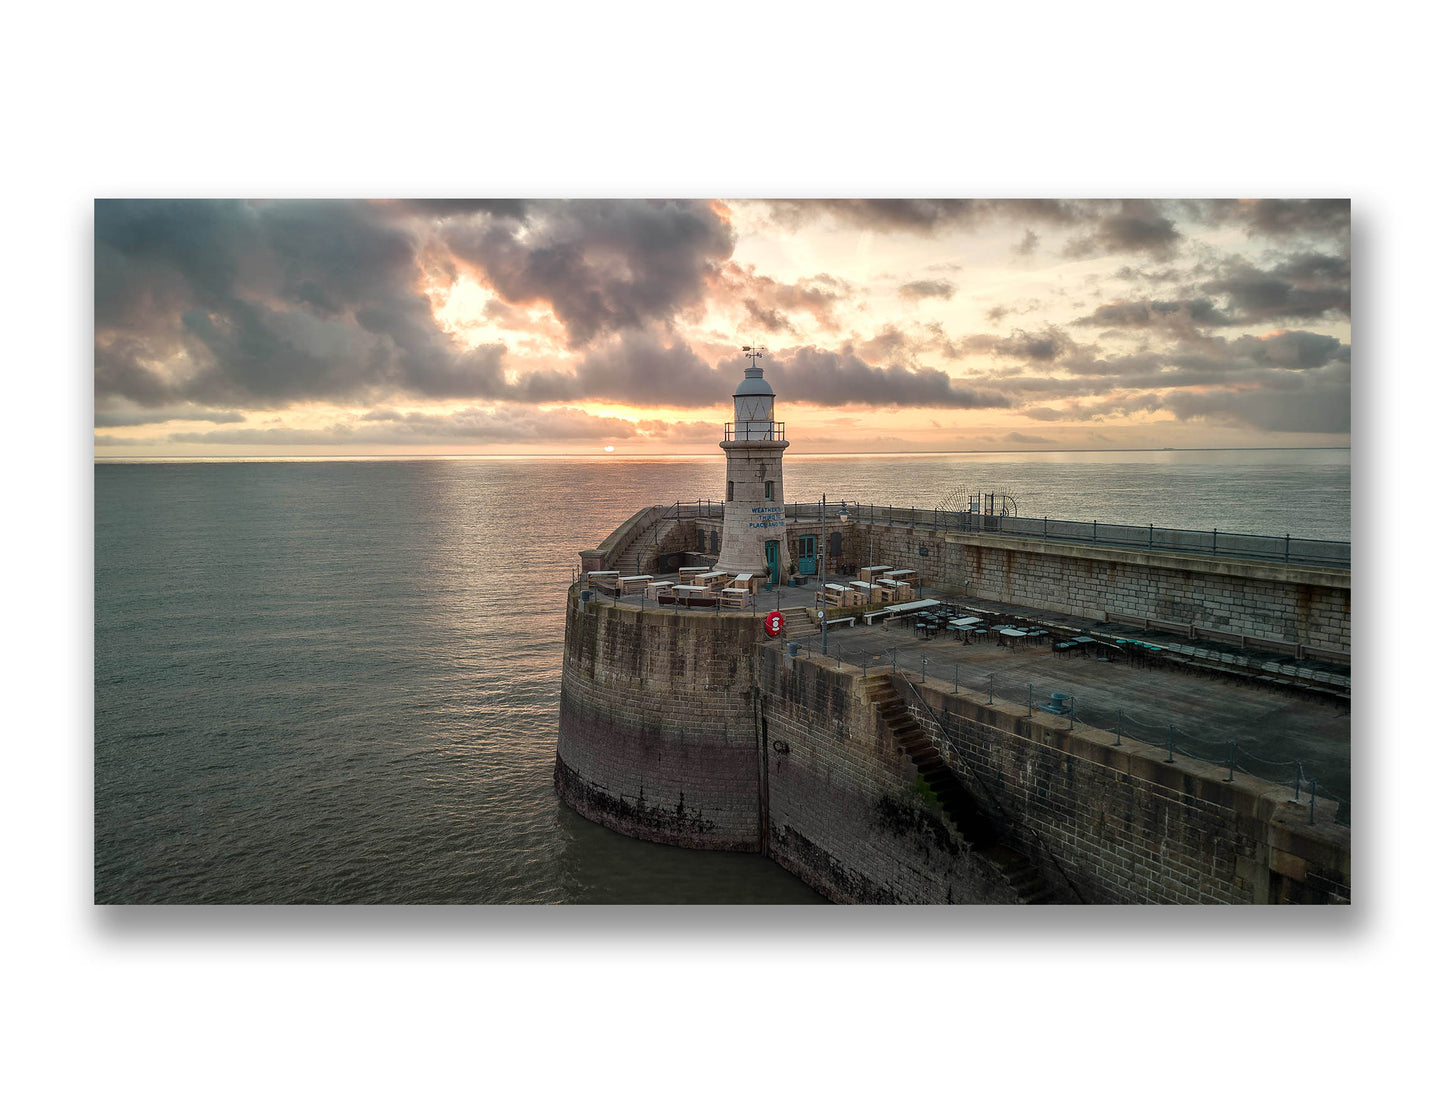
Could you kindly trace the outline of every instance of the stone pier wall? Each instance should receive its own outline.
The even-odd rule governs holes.
[[[1137,550],[975,533],[953,533],[851,520],[841,527],[843,548],[834,561],[862,566],[881,564],[917,570],[925,588],[1065,614],[1087,620],[1150,624],[1199,639],[1231,642],[1348,662],[1351,646],[1351,572],[1345,570],[1161,551]],[[795,549],[798,533],[821,533],[818,523],[788,522],[788,544]],[[700,519],[696,528],[705,531],[714,523]]]
[[[760,618],[741,614],[690,614],[613,604],[602,598],[581,604],[576,585],[569,591],[555,780],[559,792],[569,805],[590,819],[636,838],[704,849],[758,851],[762,845],[759,787],[759,733],[753,706],[755,645],[762,634]]]

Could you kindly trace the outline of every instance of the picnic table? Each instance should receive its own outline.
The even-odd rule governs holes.
[[[745,588],[730,587],[721,589],[719,596],[719,601],[724,608],[743,609],[753,594],[749,589]]]
[[[716,596],[710,587],[695,585],[679,584],[672,587],[672,593],[676,604],[685,606],[702,605],[710,606],[716,604]]]

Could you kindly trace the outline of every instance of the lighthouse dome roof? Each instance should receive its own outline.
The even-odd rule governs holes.
[[[745,369],[744,378],[739,384],[734,393],[734,397],[757,395],[774,395],[774,391],[763,377],[763,369],[755,364]]]

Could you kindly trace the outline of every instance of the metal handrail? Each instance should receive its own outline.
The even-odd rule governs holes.
[[[724,441],[785,441],[785,422],[754,421],[738,423],[724,423]],[[742,432],[737,431],[739,426],[743,427]]]

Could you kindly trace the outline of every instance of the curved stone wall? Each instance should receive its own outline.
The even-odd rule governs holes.
[[[762,637],[761,618],[753,613],[680,612],[611,603],[606,597],[580,604],[576,586],[569,591],[555,783],[561,798],[579,814],[631,837],[701,849],[757,851],[762,849],[759,740],[754,691],[754,644]]]

